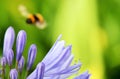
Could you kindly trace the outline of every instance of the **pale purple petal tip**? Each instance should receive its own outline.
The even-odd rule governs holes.
[[[41,62],[41,63],[38,64],[36,70],[36,79],[43,79],[44,76],[45,64]]]
[[[60,34],[52,47],[44,58],[43,61],[45,61],[48,55],[53,51],[56,46],[56,43],[57,45],[60,40],[62,36],[62,34]]]
[[[11,69],[10,74],[10,79],[17,79],[18,77],[18,73],[16,69]]]
[[[45,64],[42,62],[40,62],[37,66],[35,70],[26,78],[29,79],[43,79],[45,73],[44,69],[45,71]]]
[[[34,44],[32,44],[29,49],[28,57],[27,66],[27,70],[29,71],[33,64],[36,57],[37,49],[36,45]]]
[[[17,38],[16,45],[16,49],[17,55],[16,56],[16,60],[19,61],[22,55],[22,51],[23,52],[26,41],[26,32],[23,30],[22,30],[18,33]]]
[[[24,66],[25,60],[23,56],[22,56],[18,63],[18,68],[19,72],[22,72]]]
[[[6,56],[6,50],[11,49],[12,49],[14,43],[15,33],[13,28],[11,27],[9,27],[5,33],[4,39],[3,52],[3,56]]]
[[[7,50],[6,59],[9,66],[13,65],[12,64],[13,58],[14,58],[14,54],[12,49],[8,49],[10,50]]]
[[[88,71],[85,72],[78,76],[73,79],[89,79],[90,77],[90,73],[89,75]]]

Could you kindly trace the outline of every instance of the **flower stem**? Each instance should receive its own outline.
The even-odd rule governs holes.
[[[2,79],[5,79],[5,69],[3,65],[2,70]]]
[[[28,75],[28,70],[27,72],[26,70],[24,79],[26,79],[26,78]]]
[[[17,70],[18,72],[18,62],[16,60],[16,64],[15,67]]]
[[[9,67],[10,71],[12,68],[11,64]]]

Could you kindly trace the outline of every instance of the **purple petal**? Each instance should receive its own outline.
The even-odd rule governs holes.
[[[37,66],[36,72],[37,74],[36,75],[36,79],[43,79],[44,75],[45,64],[41,62],[41,64],[40,62]]]
[[[49,50],[48,54],[50,54],[52,50],[53,50],[56,45],[60,40],[62,36],[63,35],[59,35],[57,39],[51,49]]]
[[[56,46],[56,43],[57,45],[60,40],[62,36],[63,35],[59,35],[59,36],[54,44],[47,54],[44,58],[43,60],[45,63],[45,61],[52,52]]]
[[[36,71],[37,72],[36,70],[38,69],[36,69],[26,78],[29,79],[36,79],[36,73],[37,75]]]
[[[36,45],[34,44],[32,44],[29,49],[28,57],[27,66],[27,71],[29,71],[29,70],[32,66],[36,57],[37,49]]]
[[[90,77],[90,73],[89,75],[87,70],[86,72],[85,72],[82,74],[74,78],[75,79],[89,79]]]
[[[17,55],[16,56],[16,60],[19,61],[22,56],[22,52],[23,52],[26,41],[26,32],[23,30],[22,30],[18,33],[17,38],[16,45],[16,49]]]
[[[45,64],[41,62],[41,63],[38,64],[36,69],[26,78],[28,79],[43,79],[44,75]]]
[[[59,66],[64,63],[66,59],[68,59],[71,54],[71,46],[66,47],[64,50],[63,50],[59,56],[53,56],[56,57],[53,62],[52,62],[48,65],[46,65],[47,67],[45,71],[47,71],[51,69],[52,68],[58,67]],[[51,56],[51,58],[52,58],[52,57]],[[46,63],[45,62],[45,64],[46,64]]]
[[[78,64],[76,64],[67,68],[60,71],[59,70],[56,72],[49,73],[45,73],[45,76],[57,75],[61,75],[73,73],[74,74],[75,73],[80,69],[81,65],[79,62]]]
[[[14,43],[15,33],[13,28],[11,27],[9,27],[6,31],[4,38],[3,53],[3,56],[6,56],[7,52],[6,54],[6,50],[11,49],[12,49]]]
[[[51,73],[51,74],[55,74],[53,73],[57,71],[58,72],[60,72],[69,67],[73,59],[73,55],[72,55],[61,65],[56,67],[51,69],[52,70],[46,71],[45,76],[46,76]]]
[[[58,57],[59,57],[59,56],[63,50],[64,49],[65,41],[59,41],[54,48],[50,53],[51,54],[48,53],[45,57],[42,62],[46,63],[45,64],[45,65],[49,65],[50,64]],[[49,61],[49,62],[48,63],[48,61]]]
[[[58,55],[60,56],[53,55],[55,56],[51,56],[51,58],[54,57],[55,58],[56,56],[56,59],[53,59],[55,60],[48,65],[46,65],[45,73],[45,77],[48,76],[61,75],[58,77],[62,78],[66,78],[77,72],[80,68],[81,64],[79,63],[75,65],[71,66],[69,65],[72,63],[73,55],[71,55],[71,45],[65,48],[64,49],[61,53],[61,54]]]
[[[46,77],[43,78],[46,79],[60,79],[60,76],[56,75],[58,76],[55,75],[54,76]]]

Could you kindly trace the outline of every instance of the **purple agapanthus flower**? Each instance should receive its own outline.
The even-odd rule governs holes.
[[[5,34],[3,50],[3,56],[0,61],[1,62],[2,70],[1,68],[0,72],[2,72],[2,79],[3,79],[7,78],[5,76],[6,65],[10,66],[10,72],[9,77],[12,79],[20,79],[21,77],[22,72],[25,72],[24,78],[29,79],[66,79],[72,75],[78,73],[79,70],[81,66],[81,64],[80,62],[76,63],[73,65],[71,65],[72,61],[74,57],[72,53],[71,54],[72,47],[71,45],[65,46],[65,42],[64,40],[60,41],[61,35],[58,38],[50,50],[47,54],[43,59],[42,61],[38,63],[38,64],[32,73],[29,72],[33,64],[36,57],[37,51],[37,46],[34,44],[31,45],[29,50],[28,53],[27,67],[25,65],[24,67],[25,61],[25,60],[22,54],[25,46],[27,36],[25,31],[23,30],[21,30],[18,34],[16,44],[16,64],[14,68],[14,64],[12,62],[15,56],[14,57],[14,53],[12,47],[14,43],[15,33],[13,28],[11,27],[9,27],[6,32]],[[89,79],[90,75],[88,72],[86,72],[74,78],[75,79]],[[27,70],[22,70],[25,69]],[[25,66],[26,68],[24,68]],[[31,74],[28,74],[29,73]]]

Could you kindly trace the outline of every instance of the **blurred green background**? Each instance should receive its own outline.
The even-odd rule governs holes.
[[[91,79],[120,79],[120,9],[120,0],[0,0],[0,51],[2,56],[3,42],[3,40],[5,31],[9,26],[13,26],[17,35],[18,31],[22,29],[24,29],[27,33],[27,43],[25,48],[24,55],[27,60],[27,54],[30,44],[34,43],[37,45],[38,49],[37,58],[36,60],[33,68],[35,67],[38,62],[42,60],[42,59],[46,54],[48,52],[52,45],[55,41],[57,37],[61,34],[63,35],[62,39],[66,40],[66,45],[72,44],[73,48],[72,52],[73,52],[75,58],[74,61],[75,62],[79,60],[82,62],[82,67],[80,71],[80,73],[86,70],[86,69],[92,74]],[[47,28],[43,30],[41,30],[37,28],[33,25],[29,25],[25,23],[26,18],[22,16],[18,9],[18,5],[22,4],[26,6],[29,12],[34,13],[41,13],[44,17],[47,23]],[[14,47],[15,49],[15,44]]]

